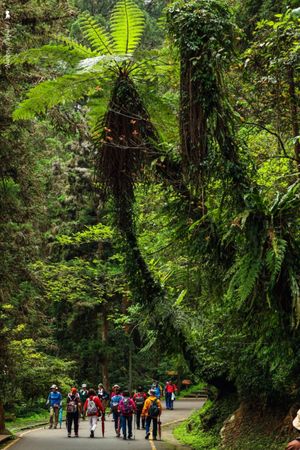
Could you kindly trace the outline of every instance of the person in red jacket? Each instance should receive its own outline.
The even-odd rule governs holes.
[[[166,383],[165,390],[166,409],[174,410],[173,409],[173,404],[175,397],[175,392],[177,392],[177,388],[175,384],[174,385],[171,381],[167,381]]]
[[[85,411],[88,418],[90,429],[90,437],[94,439],[94,435],[97,424],[98,417],[100,413],[104,414],[104,408],[101,402],[94,389],[90,389],[89,391],[89,395],[85,402],[84,407],[84,411]]]

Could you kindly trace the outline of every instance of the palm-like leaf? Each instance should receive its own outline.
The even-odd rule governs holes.
[[[112,54],[111,43],[111,39],[110,35],[106,32],[104,28],[100,26],[94,18],[87,13],[86,13],[81,16],[79,20],[80,28],[84,37],[88,40],[92,48],[102,55],[103,54]]]
[[[49,45],[45,45],[39,48],[34,48],[21,52],[18,54],[10,56],[10,64],[25,64],[23,63],[35,64],[39,63],[48,66],[63,61],[73,65],[77,64],[81,59],[94,57],[95,53],[91,49],[66,38],[60,38],[66,45],[53,44]],[[5,64],[6,60],[5,57],[0,57],[0,64]]]
[[[83,73],[79,74],[71,74],[65,75],[54,80],[48,80],[39,84],[27,92],[27,99],[23,101],[13,113],[13,120],[25,119],[25,120],[34,118],[38,114],[42,114],[46,112],[46,110],[60,104],[70,103],[80,99],[86,96],[93,91],[99,84],[99,78],[95,74]]]
[[[114,52],[118,54],[132,54],[140,42],[144,30],[145,20],[142,12],[136,4],[131,0],[121,0],[116,5],[111,16],[111,34],[113,41]]]

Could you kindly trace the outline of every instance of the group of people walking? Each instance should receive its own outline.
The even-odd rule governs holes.
[[[173,409],[173,404],[177,387],[169,380],[163,390],[158,382],[154,382],[147,393],[142,386],[138,386],[136,392],[132,393],[116,384],[113,386],[111,394],[107,392],[102,384],[99,383],[97,393],[93,388],[88,389],[84,383],[78,393],[77,387],[72,387],[67,396],[66,403],[66,422],[68,437],[71,437],[73,427],[75,437],[79,437],[79,418],[89,421],[90,438],[94,438],[98,421],[101,416],[102,423],[102,433],[104,437],[104,430],[105,414],[108,407],[113,417],[115,431],[117,437],[121,437],[121,432],[124,440],[133,438],[133,419],[135,415],[136,425],[137,429],[145,429],[145,439],[149,439],[151,424],[152,426],[152,437],[155,441],[159,432],[160,435],[160,417],[162,413],[162,405],[160,399],[165,394],[166,409]],[[62,424],[62,396],[57,386],[52,384],[46,404],[50,406],[50,423],[49,428],[57,428],[58,424]]]

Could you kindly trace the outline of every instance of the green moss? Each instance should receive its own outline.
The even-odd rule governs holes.
[[[218,450],[218,441],[213,434],[206,433],[202,431],[197,431],[196,429],[190,432],[188,431],[186,422],[177,427],[174,431],[174,435],[180,442],[191,446],[192,449],[211,450]]]
[[[182,443],[189,445],[196,450],[217,450],[218,448],[219,437],[216,434],[204,431],[202,422],[205,416],[210,412],[213,407],[213,401],[208,400],[200,410],[195,412],[190,416],[188,420],[183,423],[178,427],[174,431],[174,436]]]

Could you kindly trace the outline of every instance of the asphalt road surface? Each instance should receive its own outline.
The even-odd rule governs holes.
[[[174,410],[170,411],[164,410],[161,417],[162,425],[162,441],[156,441],[152,440],[151,435],[149,440],[145,440],[145,430],[135,430],[135,439],[129,440],[124,440],[115,436],[114,426],[111,417],[107,416],[105,423],[105,438],[102,437],[101,426],[101,421],[99,421],[95,434],[95,439],[89,437],[88,421],[81,421],[79,428],[79,438],[74,438],[72,432],[72,438],[68,438],[64,423],[61,429],[50,429],[46,428],[24,432],[19,439],[7,445],[4,449],[12,448],[12,450],[106,450],[161,450],[182,449],[186,447],[172,443],[168,442],[172,437],[170,429],[176,422],[186,418],[191,414],[193,410],[200,408],[204,402],[200,400],[176,400],[174,403]]]

